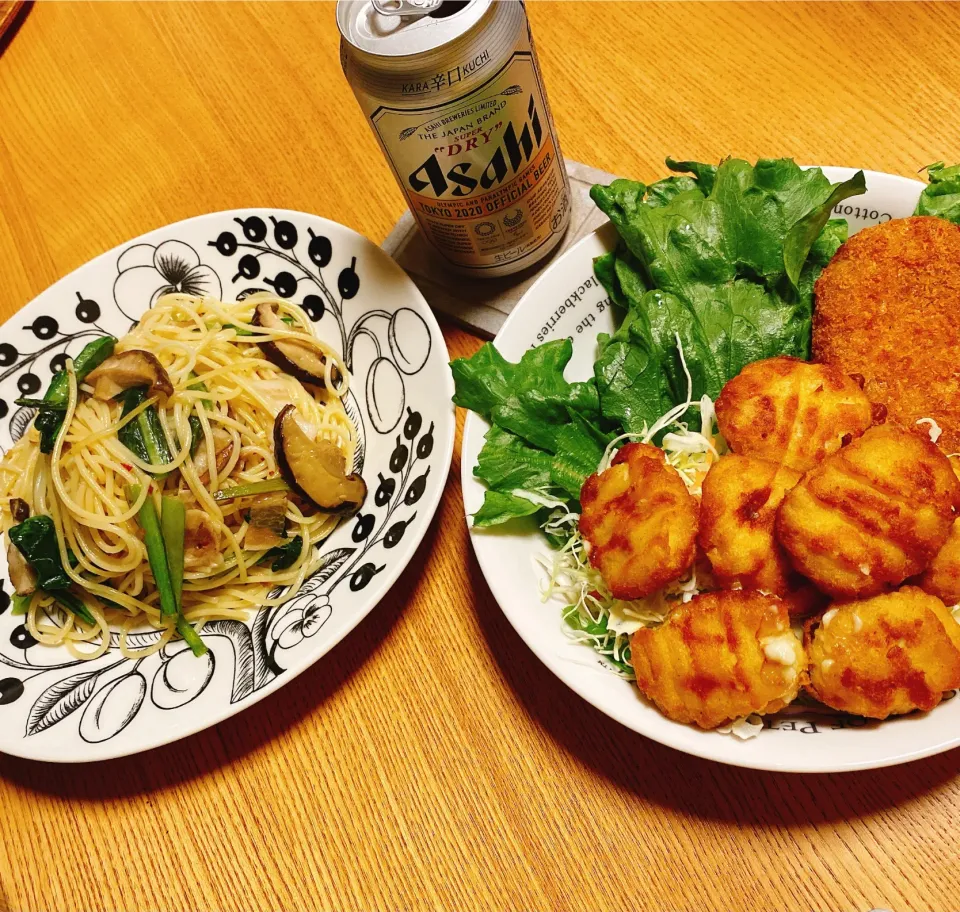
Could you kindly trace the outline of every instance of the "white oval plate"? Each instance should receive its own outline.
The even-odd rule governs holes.
[[[355,465],[371,491],[360,515],[344,521],[319,549],[325,563],[286,604],[252,613],[249,622],[216,621],[202,631],[209,655],[197,660],[179,641],[143,661],[124,660],[114,647],[96,661],[75,661],[65,650],[36,645],[10,607],[5,558],[0,555],[0,751],[27,758],[70,762],[99,760],[143,751],[200,731],[246,708],[293,679],[345,637],[376,604],[411,560],[437,508],[450,466],[455,428],[447,350],[436,320],[417,288],[391,259],[367,239],[333,221],[294,211],[247,209],[200,216],[150,232],[87,263],[45,291],[0,328],[0,447],[8,448],[29,423],[33,411],[14,407],[15,398],[40,394],[67,354],[75,356],[90,338],[107,332],[122,336],[165,290],[214,295],[231,301],[257,290],[273,291],[304,306],[322,338],[342,352],[353,376],[346,405],[361,432]]]
[[[564,633],[559,602],[541,603],[534,557],[548,550],[544,540],[532,523],[494,531],[471,531],[471,537],[483,574],[507,618],[538,658],[581,697],[624,725],[659,742],[697,756],[750,768],[802,772],[829,772],[880,767],[924,757],[960,745],[960,699],[949,699],[930,714],[916,714],[880,723],[842,717],[780,715],[770,718],[760,736],[748,741],[671,722],[643,699],[634,685],[611,674],[588,646],[573,643]],[[566,373],[570,381],[592,377],[597,333],[614,331],[614,323],[605,291],[593,275],[592,259],[612,248],[617,236],[609,223],[586,238],[553,263],[516,306],[494,342],[505,357],[516,362],[529,347],[568,335],[573,340],[573,357]],[[912,214],[923,184],[917,180],[867,171],[868,193],[839,205],[834,215],[847,217],[852,233],[865,226]],[[462,480],[466,513],[472,515],[482,503],[485,488],[472,474],[488,425],[471,412],[466,421],[462,451]],[[823,168],[832,183],[850,178],[856,169]]]

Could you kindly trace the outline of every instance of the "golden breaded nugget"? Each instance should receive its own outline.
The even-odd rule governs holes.
[[[944,601],[949,606],[960,604],[960,518],[954,522],[947,540],[926,569],[915,581],[920,588]],[[960,459],[951,458],[950,463],[955,473],[960,477]]]
[[[710,729],[753,713],[773,713],[792,702],[805,678],[806,656],[802,643],[791,630],[786,606],[778,599],[759,593],[739,590],[704,593],[675,609],[660,627],[639,629],[631,639],[631,659],[639,689],[670,719]]]
[[[916,580],[916,584],[926,592],[937,597],[950,606],[960,603],[960,520],[956,520],[952,526],[948,538],[926,569]]]
[[[828,706],[857,715],[880,719],[918,709],[930,710],[940,702],[945,691],[960,687],[960,626],[939,599],[911,586],[904,586],[898,591],[831,607],[821,618],[809,620],[804,633],[810,660],[810,681],[808,688],[812,695]]]
[[[808,470],[851,439],[860,436],[872,423],[871,404],[855,380],[832,367],[813,364],[788,357],[776,357],[749,364],[724,386],[716,402],[716,416],[719,429],[733,452],[780,462],[800,472]]]
[[[598,569],[614,597],[627,600],[646,596],[681,576],[691,566],[695,551],[698,506],[675,469],[667,464],[662,449],[647,444],[627,444],[618,451],[609,469],[586,479],[581,491],[581,512],[579,528],[590,545],[590,563]]]
[[[808,613],[819,606],[822,597],[793,569],[786,554],[773,536],[776,512],[787,491],[800,481],[801,474],[788,467],[761,458],[727,455],[712,465],[702,485],[698,543],[710,563],[714,578],[722,587],[729,588],[736,585],[744,589],[761,590],[782,597],[791,615]]]
[[[884,405],[891,419],[922,435],[929,429],[914,424],[919,418],[934,418],[944,432],[937,443],[946,452],[960,451],[960,373],[956,370],[960,355],[960,228],[941,218],[912,217],[890,221],[858,232],[843,245],[817,280],[812,339],[815,359],[865,378],[864,391],[872,402]]]
[[[892,588],[925,568],[946,540],[955,516],[954,505],[960,495],[960,485],[946,457],[930,442],[893,425],[876,426],[813,469],[785,496],[775,523],[776,536],[797,569],[825,591],[836,597],[874,595]]]

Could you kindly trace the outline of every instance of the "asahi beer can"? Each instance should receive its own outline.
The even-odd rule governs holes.
[[[570,221],[570,190],[523,4],[517,0],[338,0],[342,68],[425,236],[454,269],[479,276],[503,276],[534,265],[558,245]]]

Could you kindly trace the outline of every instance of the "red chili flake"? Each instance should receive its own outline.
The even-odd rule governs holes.
[[[125,463],[121,463],[122,467],[126,470],[128,471],[132,471],[133,467],[132,465]]]

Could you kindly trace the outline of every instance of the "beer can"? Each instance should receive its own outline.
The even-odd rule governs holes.
[[[517,272],[536,263],[557,246],[570,222],[570,189],[523,4],[516,0],[339,0],[337,8],[343,70],[425,237],[455,270],[473,275],[495,277]]]

